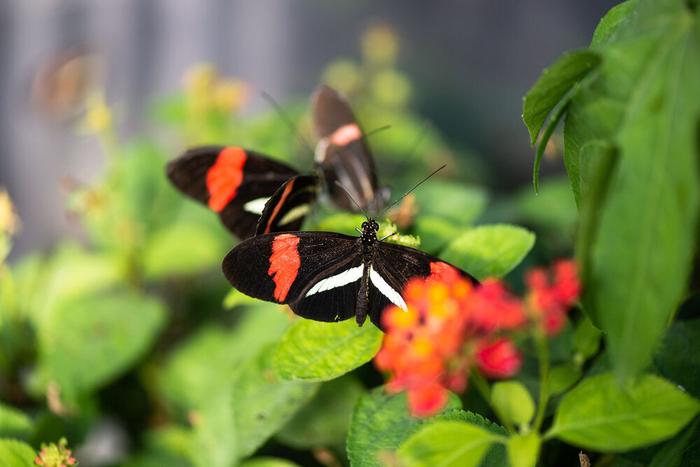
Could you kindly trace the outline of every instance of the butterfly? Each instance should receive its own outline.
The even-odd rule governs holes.
[[[346,99],[330,87],[323,85],[317,88],[312,97],[312,110],[314,127],[318,142],[314,154],[315,174],[301,176],[296,169],[260,153],[234,146],[210,146],[193,148],[168,164],[167,174],[172,183],[182,192],[206,205],[219,216],[223,224],[239,238],[244,239],[255,235],[259,218],[268,200],[289,178],[298,177],[289,187],[289,193],[282,199],[277,212],[272,208],[262,233],[299,230],[306,214],[322,192],[339,208],[353,212],[363,211],[378,213],[388,198],[387,190],[379,188],[374,162],[363,133]],[[289,205],[290,194],[295,201]],[[337,184],[342,184],[345,189],[339,189]],[[283,206],[287,207],[284,213],[280,212]]]
[[[345,320],[353,317],[360,326],[368,319],[381,329],[381,313],[388,305],[393,304],[405,310],[407,306],[401,294],[407,282],[413,277],[431,277],[439,279],[466,277],[475,282],[473,277],[454,266],[413,248],[385,242],[386,237],[377,239],[379,225],[374,218],[369,217],[362,224],[360,237],[328,232],[304,232],[264,233],[243,241],[230,251],[223,261],[222,269],[229,282],[242,293],[262,300],[289,305],[296,315],[309,319],[328,322]]]

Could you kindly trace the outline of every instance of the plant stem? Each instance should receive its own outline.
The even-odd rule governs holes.
[[[535,337],[535,342],[539,365],[540,388],[536,414],[533,426],[534,430],[539,432],[543,421],[549,397],[549,357],[548,342],[546,337],[542,331],[538,331]]]

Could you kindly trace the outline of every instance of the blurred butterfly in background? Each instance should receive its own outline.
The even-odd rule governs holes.
[[[299,230],[307,213],[320,194],[326,195],[336,207],[352,212],[365,212],[374,216],[383,208],[388,198],[388,190],[379,188],[374,162],[363,133],[346,99],[330,87],[321,84],[312,95],[313,124],[318,141],[315,152],[315,174],[301,176],[296,169],[260,153],[234,146],[208,146],[192,148],[167,165],[167,174],[172,183],[182,192],[204,204],[218,214],[223,224],[239,238],[246,239],[258,233],[264,233]],[[264,219],[259,218],[274,193],[275,197]],[[276,191],[289,180],[284,190]]]

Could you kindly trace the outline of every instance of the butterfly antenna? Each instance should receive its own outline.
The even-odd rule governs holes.
[[[391,125],[385,125],[380,127],[379,127],[368,132],[363,135],[365,138],[369,138],[369,137],[381,132],[387,130],[391,128]]]
[[[336,180],[335,183],[338,187],[342,189],[357,207],[359,211],[361,211],[365,216],[365,217],[369,219],[369,217],[366,210],[361,207],[360,205],[354,198],[350,193],[340,182]]]
[[[391,204],[385,208],[382,212],[384,213],[397,204],[421,185],[433,176],[446,167],[446,164],[443,164],[442,166],[435,170],[415,185],[409,190]]]
[[[310,154],[314,154],[314,150],[308,141],[304,137],[298,129],[296,125],[289,116],[279,104],[269,93],[262,91],[261,96],[273,107],[274,107],[278,114],[282,119],[288,127],[291,132],[296,136],[299,141],[306,149]]]

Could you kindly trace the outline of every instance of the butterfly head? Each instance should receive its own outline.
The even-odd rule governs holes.
[[[364,245],[369,246],[373,245],[377,240],[377,233],[379,228],[379,224],[373,218],[369,218],[361,224],[362,234],[361,238]]]

